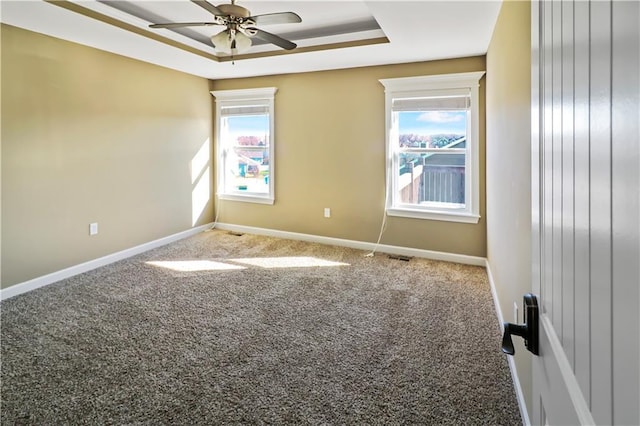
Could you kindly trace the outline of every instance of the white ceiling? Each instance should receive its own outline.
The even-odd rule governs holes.
[[[299,48],[288,52],[271,45],[254,45],[245,58],[238,56],[233,62],[217,54],[207,39],[221,30],[220,26],[192,27],[184,33],[163,29],[149,29],[148,24],[162,22],[194,22],[211,21],[211,14],[199,6],[186,0],[159,1],[147,0],[110,2],[93,0],[48,2],[47,1],[0,1],[0,20],[4,23],[211,79],[232,78],[423,61],[479,55],[486,53],[501,4],[500,0],[443,1],[343,0],[316,1],[310,0],[273,1],[265,0],[238,0],[238,4],[251,10],[252,15],[292,10],[302,17],[302,23],[265,26],[261,28],[297,43]],[[212,0],[212,4],[228,3],[230,0]]]

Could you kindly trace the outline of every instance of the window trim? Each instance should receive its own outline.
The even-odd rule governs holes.
[[[478,223],[479,219],[480,190],[479,161],[480,156],[479,127],[479,82],[486,71],[472,72],[385,79],[378,80],[385,88],[385,119],[386,163],[385,169],[387,194],[385,208],[388,215],[412,218],[470,223]],[[470,113],[467,122],[467,150],[465,158],[465,201],[466,207],[462,209],[431,206],[426,206],[422,208],[398,204],[396,190],[398,177],[397,172],[398,163],[394,159],[395,152],[391,135],[392,130],[393,106],[393,98],[419,98],[439,92],[445,93],[466,88],[470,93]]]
[[[248,89],[211,91],[210,93],[214,96],[216,105],[215,112],[215,137],[216,155],[215,160],[217,172],[216,194],[219,199],[272,205],[275,201],[275,174],[274,111],[274,99],[277,91],[277,87],[265,87]],[[222,116],[221,110],[224,107],[243,106],[249,101],[260,101],[267,105],[269,113],[269,190],[268,194],[251,193],[236,191],[228,191],[225,187],[225,168],[224,161],[220,155],[223,150],[220,120]]]

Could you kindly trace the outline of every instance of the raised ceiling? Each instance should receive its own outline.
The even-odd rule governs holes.
[[[232,57],[216,53],[209,39],[224,28],[219,26],[191,27],[179,30],[149,29],[149,24],[173,22],[211,22],[212,16],[207,10],[188,0],[158,1],[107,1],[101,0],[65,1],[0,1],[0,19],[4,23],[211,79],[232,78],[423,61],[480,55],[486,53],[501,4],[500,0],[446,1],[316,1],[300,0],[294,1],[238,0],[237,4],[249,9],[253,15],[290,11],[297,13],[302,19],[302,23],[259,26],[263,29],[295,42],[299,46],[290,52],[254,39],[254,45],[245,53]],[[213,2],[216,6],[229,1]]]

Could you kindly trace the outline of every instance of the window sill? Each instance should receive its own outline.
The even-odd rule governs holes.
[[[218,194],[218,199],[225,200],[244,202],[263,204],[274,205],[274,198],[266,196],[251,195],[247,194],[248,195],[242,194],[230,194],[226,193],[224,194]]]
[[[453,222],[477,224],[480,218],[480,216],[476,214],[465,212],[430,211],[393,208],[387,208],[386,211],[388,216],[405,217],[410,218],[432,220]]]

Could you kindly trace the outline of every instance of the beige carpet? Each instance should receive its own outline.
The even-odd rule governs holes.
[[[500,350],[500,333],[484,268],[418,259],[407,262],[389,259],[381,253],[369,259],[364,251],[250,235],[234,236],[222,231],[210,231],[2,302],[1,309],[1,424],[497,424],[514,425],[521,422],[505,357]]]

